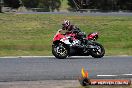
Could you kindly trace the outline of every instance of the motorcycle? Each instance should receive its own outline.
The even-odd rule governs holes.
[[[104,47],[99,43],[95,41],[97,40],[99,35],[98,34],[97,32],[91,33],[86,36],[87,35],[83,32],[81,32],[78,28],[77,30],[73,30],[72,32],[66,34],[62,34],[58,32],[54,37],[53,40],[52,49],[52,53],[56,58],[63,59],[70,56],[88,56],[90,55],[95,58],[101,58],[103,57],[105,53],[105,51]]]

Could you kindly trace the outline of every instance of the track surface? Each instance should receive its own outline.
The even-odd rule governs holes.
[[[29,57],[11,58],[0,58],[0,80],[1,82],[10,81],[32,81],[49,80],[68,80],[77,79],[81,74],[81,68],[84,67],[86,71],[87,69],[89,72],[89,77],[92,78],[132,78],[132,56],[127,57],[127,56],[125,57],[106,57],[97,59],[90,57],[70,57],[66,59],[57,59],[53,57]],[[96,76],[98,75],[110,75],[108,76]]]
[[[71,15],[76,16],[74,15],[79,16],[132,16],[132,13],[126,12],[107,12],[109,13],[105,12],[107,13],[97,12],[90,12],[92,13],[88,12],[82,12],[84,13],[76,12],[18,12],[15,14],[58,14],[56,15],[60,14],[65,15],[69,15],[67,16]]]

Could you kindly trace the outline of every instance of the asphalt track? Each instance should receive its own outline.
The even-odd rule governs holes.
[[[16,14],[55,14],[59,15],[60,14],[68,16],[74,15],[72,16],[132,16],[132,13],[130,12],[103,12],[105,13],[101,12],[81,12],[83,13],[79,12],[16,12]]]
[[[87,70],[88,70],[90,79],[91,78],[106,78],[104,79],[111,78],[132,78],[132,56],[122,56],[124,57],[118,56],[111,56],[113,57],[108,57],[100,58],[96,59],[91,57],[70,57],[66,59],[57,59],[53,57],[13,57],[11,58],[5,57],[0,58],[0,82],[21,81],[32,81],[49,80],[76,80],[81,74],[81,68],[84,67],[86,71]]]

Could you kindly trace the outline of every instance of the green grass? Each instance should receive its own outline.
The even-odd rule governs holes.
[[[59,15],[39,14],[29,15],[19,14],[0,14],[0,56],[7,56],[26,55],[53,55],[51,54],[51,50],[52,40],[54,35],[59,28],[61,28],[61,24],[64,19],[68,19],[73,23],[79,27],[84,31],[87,33],[93,32],[97,32],[96,31],[100,33],[100,37],[98,41],[102,44],[103,44],[106,50],[106,55],[132,55],[132,17],[124,17],[118,16],[120,17],[108,16],[110,17],[104,16],[75,16]]]
[[[68,4],[68,0],[61,0],[61,5],[60,10],[62,11],[66,11],[71,8],[70,7]]]

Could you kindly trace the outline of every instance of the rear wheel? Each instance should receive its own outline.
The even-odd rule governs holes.
[[[105,53],[105,49],[104,48],[101,44],[97,43],[94,43],[94,46],[97,48],[92,49],[91,52],[91,56],[95,58],[102,58],[103,57]]]
[[[65,44],[61,43],[57,43],[59,44],[56,44],[52,46],[52,54],[57,58],[61,59],[65,59],[68,55],[68,49]]]

